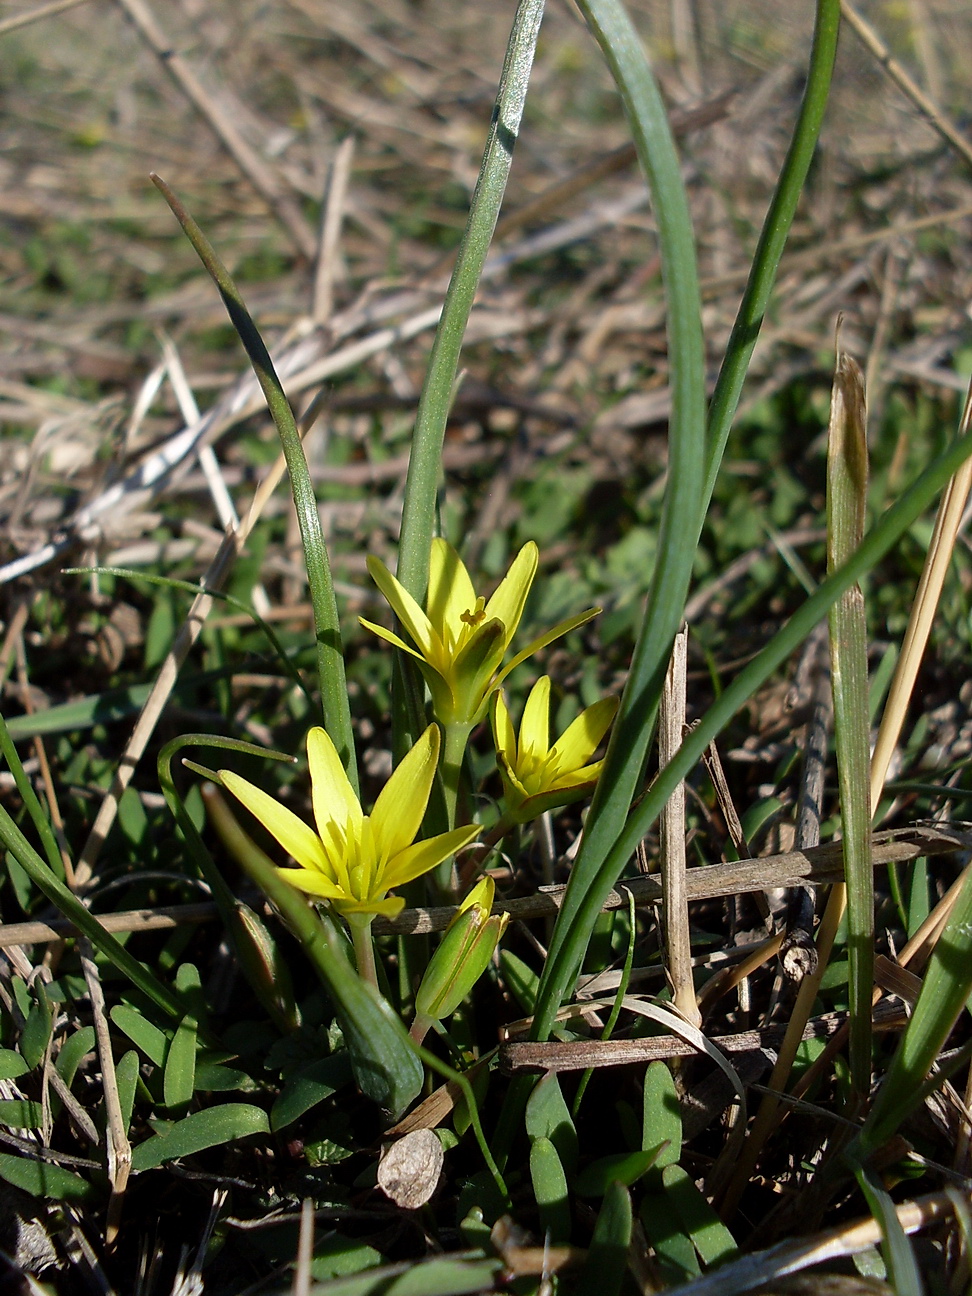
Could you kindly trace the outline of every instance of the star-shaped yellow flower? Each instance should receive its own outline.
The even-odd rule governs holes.
[[[435,717],[444,725],[473,725],[483,718],[489,698],[509,672],[535,652],[597,614],[594,608],[565,620],[530,643],[504,666],[503,661],[520,621],[538,565],[538,547],[531,541],[523,546],[489,601],[476,593],[467,569],[456,551],[445,540],[437,538],[432,541],[428,592],[425,611],[378,559],[370,555],[367,562],[371,576],[416,645],[411,647],[393,632],[363,619],[361,624],[416,659],[429,688]]]
[[[430,725],[391,775],[377,799],[370,817],[364,814],[330,738],[323,728],[311,728],[306,739],[316,831],[271,795],[231,771],[219,771],[220,781],[268,830],[299,866],[279,869],[281,876],[301,891],[328,900],[339,913],[356,921],[379,914],[393,916],[402,910],[404,900],[386,893],[427,872],[466,845],[480,830],[471,824],[417,843],[413,842],[425,813],[438,760],[440,740],[438,727]]]
[[[550,678],[542,675],[533,687],[525,705],[518,737],[515,731],[502,693],[497,691],[492,712],[492,723],[498,763],[506,797],[505,820],[523,824],[550,809],[580,800],[592,793],[604,761],[588,763],[611,724],[618,707],[618,698],[605,698],[583,711],[551,747],[549,739],[549,712]]]

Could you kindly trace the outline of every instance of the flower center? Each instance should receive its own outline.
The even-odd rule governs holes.
[[[473,609],[467,610],[460,614],[460,620],[467,626],[473,628],[479,625],[483,621],[485,610],[485,598],[481,596],[477,598],[476,603]]]

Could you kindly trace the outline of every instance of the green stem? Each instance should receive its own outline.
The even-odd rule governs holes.
[[[355,916],[349,920],[358,973],[366,981],[378,989],[378,983],[372,934],[373,916]]]
[[[51,869],[55,876],[63,881],[65,877],[64,865],[55,835],[48,816],[44,811],[27,776],[15,747],[4,718],[0,714],[0,749],[14,778],[19,794],[40,838]]]
[[[573,886],[576,897],[574,939],[561,941],[558,953],[548,953],[537,999],[531,1037],[546,1040],[561,1003],[570,992],[586,949],[587,933],[592,930],[607,895],[679,782],[687,777],[707,747],[746,702],[803,643],[837,598],[876,565],[933,501],[964,460],[972,453],[972,431],[954,441],[921,475],[873,527],[854,554],[807,599],[767,646],[734,678],[687,737],[673,760],[660,772],[640,803],[627,819],[600,867],[586,876],[582,894],[576,886],[577,864],[561,909],[562,917]]]
[[[456,827],[463,759],[468,738],[471,731],[471,725],[463,723],[452,723],[444,726],[444,744],[440,770],[442,780],[447,819],[447,832]]]
[[[156,175],[150,177],[160,190],[217,287],[231,321],[245,349],[265,397],[285,455],[300,532],[315,625],[315,639],[324,724],[335,745],[355,792],[359,788],[338,613],[318,506],[301,439],[294,416],[267,349],[232,278],[203,233],[173,191]]]
[[[457,822],[463,759],[467,742],[472,726],[465,723],[451,723],[443,726],[444,740],[443,750],[439,768],[446,822],[446,832],[454,829]],[[453,860],[446,860],[437,866],[434,876],[441,896],[455,896],[456,884]]]
[[[708,420],[706,474],[699,525],[703,524],[751,358],[769,302],[779,264],[815,150],[828,101],[836,52],[840,18],[840,0],[818,0],[813,38],[805,90],[791,142],[759,238],[743,298],[736,317],[710,405]]]
[[[667,304],[672,400],[669,440],[669,476],[660,528],[657,560],[627,682],[585,828],[581,850],[573,868],[541,978],[538,1006],[545,1020],[561,1005],[552,977],[562,960],[579,965],[598,914],[584,900],[593,881],[602,875],[605,859],[611,854],[641,779],[672,643],[681,621],[695,554],[695,539],[685,520],[698,517],[705,457],[705,365],[693,228],[679,160],[664,105],[643,44],[620,0],[578,0],[580,9],[600,45],[624,102],[641,165],[647,177],[657,225]]]
[[[457,259],[446,295],[417,411],[404,496],[397,575],[402,584],[421,604],[426,591],[445,428],[452,401],[463,337],[499,214],[519,132],[545,0],[520,0],[514,17],[481,166]],[[418,737],[422,707],[416,703],[414,674],[406,663],[401,670],[413,677],[411,684],[396,673],[393,710],[396,753],[408,747],[402,734],[410,731],[412,740]]]

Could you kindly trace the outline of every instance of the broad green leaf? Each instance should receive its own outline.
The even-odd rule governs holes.
[[[225,1092],[256,1087],[253,1079],[247,1072],[221,1064],[197,1061],[195,1069],[195,1091],[200,1092]]]
[[[0,1080],[15,1079],[29,1072],[31,1068],[20,1054],[14,1050],[6,1049],[0,1049]]]
[[[165,1106],[174,1117],[186,1113],[193,1097],[195,1085],[195,1071],[197,1040],[197,1024],[194,1018],[186,1016],[177,1027],[166,1057],[163,1079],[163,1093]]]
[[[662,1178],[666,1197],[696,1249],[703,1263],[708,1266],[721,1263],[735,1255],[738,1249],[732,1235],[684,1169],[677,1165],[668,1165],[663,1171]]]
[[[539,1211],[541,1230],[553,1245],[567,1244],[571,1230],[571,1216],[565,1172],[556,1148],[550,1139],[541,1136],[532,1140],[530,1151],[530,1174],[535,1198]]]
[[[381,1253],[359,1240],[345,1237],[338,1233],[332,1232],[315,1241],[313,1257],[310,1264],[311,1276],[318,1281],[356,1274],[374,1268],[382,1262]]]
[[[648,1067],[645,1076],[643,1094],[642,1148],[646,1150],[662,1146],[655,1163],[660,1168],[677,1163],[681,1156],[682,1132],[681,1112],[677,1092],[671,1070],[664,1061],[654,1061]]]
[[[135,1147],[132,1154],[132,1169],[137,1172],[154,1168],[169,1160],[191,1155],[228,1142],[253,1135],[270,1133],[267,1114],[261,1109],[251,1105],[235,1103],[216,1107],[194,1113],[175,1123],[163,1134],[156,1135]]]
[[[628,1186],[637,1182],[655,1163],[662,1149],[656,1148],[624,1154],[612,1154],[594,1161],[577,1176],[575,1186],[577,1193],[586,1197],[604,1196],[611,1184],[616,1182]]]
[[[301,1068],[286,1081],[272,1108],[270,1118],[271,1130],[276,1131],[284,1128],[298,1119],[313,1107],[330,1096],[353,1078],[348,1052],[343,1050],[330,1056],[312,1061]]]
[[[526,1108],[525,1122],[527,1135],[530,1139],[547,1138],[554,1145],[567,1176],[571,1177],[576,1173],[578,1154],[578,1141],[577,1132],[563,1096],[558,1077],[554,1074],[548,1074],[541,1079],[532,1092]]]
[[[74,1032],[65,1042],[59,1050],[55,1064],[57,1069],[68,1088],[72,1084],[79,1065],[85,1056],[94,1051],[96,1040],[94,1028],[90,1026],[84,1026]]]
[[[112,1021],[145,1055],[149,1060],[159,1066],[164,1064],[170,1040],[166,1034],[133,1008],[120,1003],[111,1009],[110,1016]]]
[[[679,1219],[673,1210],[667,1194],[663,1191],[646,1193],[642,1200],[639,1214],[645,1234],[655,1253],[664,1277],[673,1285],[688,1281],[700,1275],[701,1271],[697,1253],[692,1241],[683,1230]]]
[[[116,1078],[123,1128],[128,1132],[131,1122],[139,1075],[140,1061],[136,1050],[128,1050],[116,1064]]]
[[[632,1229],[632,1212],[630,1194],[622,1183],[615,1181],[608,1185],[594,1230],[587,1258],[576,1289],[576,1296],[615,1296],[620,1291],[625,1276]]]
[[[21,1035],[20,1044],[21,1054],[31,1070],[43,1060],[50,1041],[53,1027],[52,1013],[43,982],[36,980],[34,984],[35,1001],[28,1015]]]
[[[41,1199],[85,1203],[97,1199],[97,1190],[81,1177],[57,1165],[0,1152],[0,1176],[10,1184],[31,1196]]]
[[[397,1265],[385,1266],[364,1273],[332,1280],[318,1290],[327,1296],[466,1296],[495,1290],[498,1277],[504,1264],[499,1258],[469,1259],[438,1256],[423,1262],[406,1261]]]
[[[0,1124],[14,1129],[38,1129],[42,1126],[43,1114],[42,1107],[39,1102],[17,1099],[2,1099],[0,1103]]]

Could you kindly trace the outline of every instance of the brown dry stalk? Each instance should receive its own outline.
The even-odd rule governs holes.
[[[686,890],[685,801],[684,783],[680,783],[667,802],[660,817],[660,862],[662,882],[662,909],[667,971],[670,979],[675,1007],[688,1021],[697,1026],[701,1024],[693,979],[690,929]],[[675,757],[682,744],[685,718],[688,630],[684,627],[676,636],[663,688],[659,714],[659,765],[662,769]]]
[[[953,125],[944,112],[929,96],[925,94],[893,56],[878,34],[848,0],[841,0],[841,13],[858,37],[885,70],[888,75],[928,120],[933,127],[963,156],[967,163],[972,164],[972,143]]]
[[[508,1074],[522,1072],[569,1071],[641,1063],[655,1060],[698,1055],[698,1050],[689,1042],[674,1035],[630,1039],[551,1041],[542,1042],[520,1041],[501,1044],[499,1050],[500,1069]],[[787,1028],[785,1023],[730,1035],[710,1037],[710,1042],[726,1053],[750,1052],[780,1046]],[[832,1014],[808,1021],[802,1033],[802,1040],[827,1038],[842,1028],[846,1020],[844,1014]],[[889,1030],[902,1028],[908,1019],[904,1010],[895,1008],[893,1012],[881,1014],[874,1026],[878,1029]]]
[[[687,871],[687,898],[692,901],[764,891],[779,886],[792,886],[804,881],[818,886],[839,878],[842,864],[839,842],[814,848]],[[875,867],[972,849],[972,834],[949,828],[922,827],[889,830],[874,835],[873,860]],[[98,916],[103,927],[110,932],[165,930],[183,923],[207,921],[218,916],[215,904],[209,902],[153,909],[147,908]],[[455,906],[408,908],[394,919],[376,918],[373,930],[380,935],[421,935],[445,930],[457,911]],[[60,939],[75,932],[73,925],[65,919],[0,925],[0,948],[9,948]],[[520,921],[557,915],[566,887],[554,886],[524,897],[498,902],[493,910]],[[620,891],[612,891],[604,902],[604,912],[627,907],[629,891],[639,907],[657,905],[662,897],[660,875],[652,874],[627,880]]]

